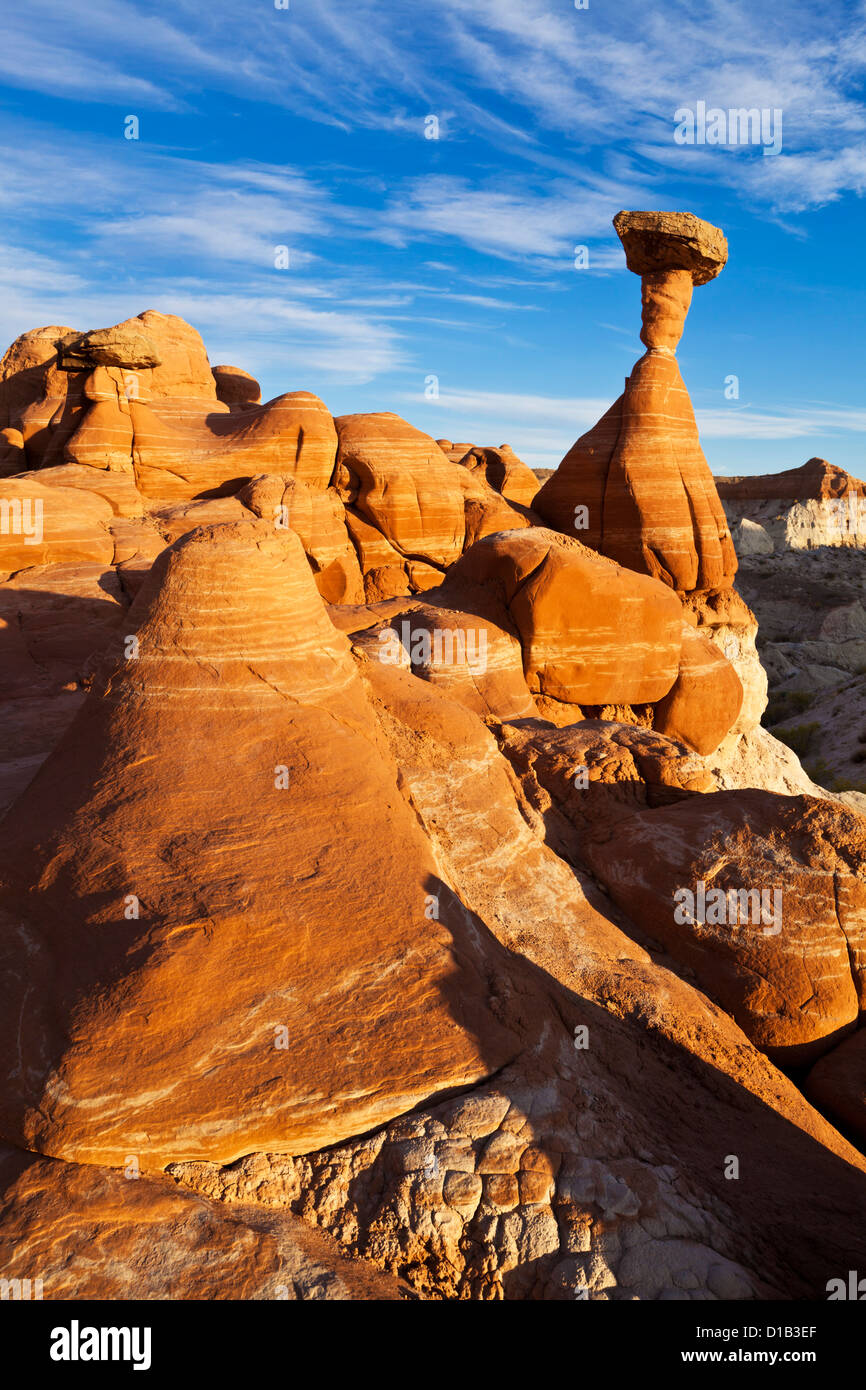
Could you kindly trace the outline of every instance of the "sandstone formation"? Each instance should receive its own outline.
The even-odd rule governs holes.
[[[357,552],[352,543],[343,507],[335,488],[318,489],[299,479],[257,475],[238,494],[237,501],[278,530],[294,532],[301,541],[320,593],[327,602],[338,604],[359,604],[364,602],[365,591]]]
[[[711,638],[734,670],[742,686],[742,699],[738,714],[729,726],[731,735],[735,740],[757,728],[767,703],[768,678],[758,655],[756,644],[758,626],[754,615],[736,589],[726,589],[707,594],[695,593],[684,597],[686,619],[697,627],[698,635]]]
[[[109,527],[112,511],[110,503],[99,495],[88,491],[60,491],[29,479],[16,478],[0,479],[0,574],[5,578],[37,566],[72,563],[96,563],[106,567],[112,563],[114,547]]]
[[[642,812],[616,826],[615,836],[586,844],[586,859],[621,907],[680,961],[694,970],[703,987],[732,1015],[755,1044],[788,1062],[800,1062],[825,1050],[856,1023],[866,999],[866,819],[849,811],[814,799],[781,797],[767,792],[722,792],[680,805]]]
[[[57,752],[17,804],[3,847],[7,967],[19,983],[6,996],[6,1027],[26,1035],[27,1065],[21,1070],[11,1034],[1,1110],[5,1135],[42,1152],[115,1165],[133,1151],[151,1168],[180,1155],[229,1158],[275,1142],[298,1151],[381,1122],[439,1089],[467,1084],[494,1070],[515,1051],[508,1026],[497,1021],[474,939],[460,909],[424,916],[440,889],[436,863],[396,790],[396,777],[365,703],[344,640],[330,625],[296,537],[262,522],[191,534],[161,556],[129,619],[138,643],[135,658],[114,657]],[[352,778],[354,808],[341,832],[335,808],[346,776]],[[132,1085],[119,1094],[104,1092],[105,1070],[126,1072]],[[188,751],[200,718],[207,718],[207,749],[191,760]],[[338,931],[329,940],[315,925],[327,897]],[[179,1022],[193,979],[198,1003],[192,1029]],[[214,835],[212,811],[227,784],[233,795]],[[23,975],[14,963],[24,941],[35,954]],[[360,833],[358,806],[370,807],[370,832]],[[362,882],[366,892],[350,910],[345,894]],[[247,827],[263,812],[268,827],[250,838]],[[27,1001],[37,977],[43,1002],[35,1011]],[[382,1067],[374,1065],[371,1026],[382,1049]],[[338,1024],[333,1017],[333,991],[342,998]],[[21,873],[25,844],[35,856]],[[76,902],[75,920],[58,905]]]
[[[620,211],[612,221],[623,245],[628,268],[641,277],[687,270],[694,286],[706,284],[720,273],[727,261],[729,247],[721,230],[691,214],[660,211]]]
[[[856,714],[861,614],[857,547],[838,548],[832,576],[743,510],[735,522],[744,553],[739,593],[730,535],[674,356],[694,288],[717,276],[728,253],[722,232],[685,213],[620,213],[615,220],[630,268],[641,276],[645,347],[620,399],[542,486],[510,448],[437,441],[390,412],[333,417],[318,396],[296,389],[262,405],[257,382],[239,367],[211,367],[200,336],[180,319],[150,311],[104,330],[54,326],[21,335],[0,363],[0,1053],[0,1270],[7,1281],[43,1280],[45,1299],[823,1300],[829,1279],[866,1264],[862,1021],[866,1004],[866,807],[797,758],[795,671],[827,672],[836,658],[846,682],[808,678]],[[822,464],[790,505],[826,507],[860,494]],[[766,625],[759,645],[772,675],[781,743],[760,722],[768,691],[750,602]]]
[[[498,529],[524,526],[536,480],[508,447],[491,451],[483,467],[462,467],[444,458],[436,443],[395,415],[359,416],[340,421],[339,459],[337,427],[322,400],[308,392],[290,392],[262,405],[257,381],[239,367],[210,367],[200,335],[180,318],[148,311],[115,327],[82,334],[61,326],[36,330],[17,339],[0,363],[0,480],[38,470],[41,484],[77,488],[107,498],[118,516],[153,520],[160,530],[166,508],[236,496],[256,477],[265,474],[299,486],[307,501],[293,511],[308,518],[303,541],[326,601],[345,604],[415,592],[439,583],[448,564],[480,536]],[[152,531],[118,527],[115,536],[129,552],[123,562],[134,570],[146,570],[153,557]],[[228,518],[227,514],[200,518],[205,523]],[[306,490],[328,496],[315,502]],[[328,538],[322,551],[322,526]]]
[[[5,698],[54,693],[81,685],[88,679],[94,653],[117,642],[128,604],[116,571],[102,563],[59,563],[27,569],[0,586],[0,649],[4,657],[0,677],[0,692]]]
[[[510,502],[531,508],[533,499],[539,489],[539,483],[532,471],[517,456],[508,444],[504,444],[497,448],[473,446],[458,458],[454,458],[460,449],[445,450],[453,459],[481,478]]]
[[[568,704],[640,703],[658,700],[669,691],[676,677],[682,642],[680,602],[665,587],[643,576],[633,575],[572,539],[541,528],[533,528],[491,536],[476,544],[450,572],[447,591],[488,594],[490,603],[500,605],[520,634],[525,674],[530,690]]]
[[[0,1263],[6,1280],[22,1282],[21,1299],[68,1300],[146,1300],[176,1298],[181,1288],[188,1300],[222,1299],[230,1288],[233,1298],[257,1300],[395,1300],[414,1297],[409,1288],[366,1264],[341,1257],[335,1243],[290,1215],[276,1214],[255,1206],[229,1208],[177,1188],[170,1180],[142,1176],[131,1162],[116,1170],[55,1162],[1,1146],[0,1151]]]
[[[371,661],[361,666],[412,803],[462,901],[493,927],[501,941],[544,971],[537,981],[564,1012],[565,1029],[549,1012],[543,1036],[534,1030],[528,996],[519,1011],[530,1023],[527,1051],[491,1081],[357,1139],[301,1158],[258,1153],[228,1167],[198,1163],[171,1164],[170,1171],[184,1185],[215,1198],[295,1212],[334,1234],[346,1249],[405,1279],[425,1297],[591,1299],[669,1298],[726,1299],[802,1295],[840,1255],[831,1246],[837,1213],[859,1181],[844,1164],[834,1164],[832,1186],[806,1187],[815,1141],[839,1145],[771,1064],[754,1052],[723,1014],[610,923],[610,905],[580,875],[564,874],[544,841],[548,822],[519,803],[491,736],[438,692],[403,671]],[[736,1200],[710,1156],[730,1152],[731,1124],[750,1185]],[[784,1212],[795,1200],[811,1235],[787,1240]],[[713,1061],[679,1068],[680,1048]],[[773,1136],[764,1128],[767,1114],[787,1117]],[[773,1146],[774,1160],[760,1158],[765,1140]]]
[[[67,329],[42,329],[15,342],[0,364],[0,419],[6,428],[21,434],[27,467],[70,462],[131,473],[142,495],[163,500],[187,500],[209,489],[226,489],[234,477],[242,479],[274,462],[290,475],[327,487],[336,457],[336,432],[324,404],[308,393],[290,393],[254,410],[233,414],[217,394],[217,384],[199,335],[181,319],[149,311],[114,328],[78,335]]]
[[[523,719],[493,726],[497,743],[513,769],[535,814],[543,818],[546,839],[557,853],[575,866],[581,866],[583,841],[616,834],[617,824],[643,809],[674,804],[693,794],[717,790],[703,759],[683,745],[648,728],[601,719],[586,719],[562,728],[551,729],[545,721]]]
[[[75,334],[65,335],[58,340],[58,365],[62,371],[89,371],[95,365],[121,368],[133,371],[158,367],[163,359],[156,341],[146,333],[144,322],[131,320],[111,328],[96,330],[81,335]]]
[[[720,477],[716,479],[719,494],[734,532],[738,555],[770,554],[775,551],[804,550],[827,546],[853,548],[866,548],[866,483],[823,459],[813,457],[800,467],[774,474],[732,478]]]
[[[521,641],[508,627],[463,610],[447,607],[447,596],[433,590],[428,603],[419,602],[381,619],[376,606],[369,613],[370,624],[352,633],[354,652],[373,662],[400,668],[451,695],[462,705],[483,716],[502,719],[535,718],[538,711],[525,679]]]
[[[261,388],[254,377],[239,367],[219,365],[212,368],[218,399],[231,408],[246,408],[247,406],[260,404],[261,399]]]
[[[80,376],[63,373],[58,364],[57,342],[74,331],[66,327],[50,326],[23,334],[8,349],[0,362],[0,427],[4,438],[3,471],[7,474],[17,473],[31,467],[63,462],[63,446],[72,433],[83,406]]]
[[[670,690],[656,706],[653,727],[670,737],[681,740],[700,753],[712,754],[736,723],[743,704],[743,686],[734,668],[711,639],[685,622],[677,679]]]
[[[737,563],[728,522],[699,442],[694,415],[675,357],[694,287],[717,277],[727,260],[727,244],[720,230],[686,213],[619,212],[613,222],[625,248],[628,267],[642,277],[642,340],[648,349],[627,380],[624,393],[587,434],[578,440],[533,500],[533,510],[552,526],[616,560],[622,566],[650,574],[676,590],[683,601],[688,621],[702,630],[700,638],[689,639],[694,673],[702,664],[709,689],[712,654],[701,638],[712,640],[736,674],[717,664],[720,683],[714,713],[705,713],[703,728],[683,724],[671,710],[693,676],[683,675],[677,696],[670,695],[657,727],[680,736],[687,734],[693,746],[710,754],[730,732],[729,752],[734,756],[739,738],[757,726],[766,703],[767,684],[755,649],[756,621],[732,587]],[[743,690],[738,705],[737,679]]]
[[[534,500],[533,507],[548,524],[582,540],[628,567],[651,574],[681,592],[728,588],[737,568],[727,522],[700,445],[691,404],[675,360],[675,350],[681,336],[694,285],[701,285],[718,274],[725,262],[728,248],[721,231],[689,214],[621,212],[613,221],[626,250],[627,265],[642,277],[642,340],[648,349],[627,380],[624,393],[595,427],[576,443]]]
[[[344,502],[383,535],[401,562],[422,561],[434,583],[460,555],[467,544],[496,530],[526,524],[482,478],[476,478],[467,470],[448,464],[435,441],[391,413],[339,417],[336,422],[339,438],[335,483]],[[430,587],[429,581],[417,587]]]

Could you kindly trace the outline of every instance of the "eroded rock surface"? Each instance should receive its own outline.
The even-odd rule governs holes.
[[[755,792],[721,792],[662,809],[645,811],[617,825],[615,834],[586,844],[585,859],[623,909],[686,964],[758,1046],[793,1064],[818,1055],[857,1023],[866,995],[866,819],[827,801]]]
[[[381,1274],[369,1264],[344,1258],[330,1239],[288,1214],[271,1212],[258,1205],[228,1207],[182,1190],[165,1178],[142,1177],[131,1160],[123,1169],[107,1169],[48,1160],[0,1145],[0,1266],[14,1293],[17,1280],[21,1299],[68,1300],[239,1299],[248,1300],[396,1300],[413,1296],[405,1284]]]
[[[624,244],[629,268],[642,276],[642,338],[648,349],[627,379],[624,394],[589,432],[579,439],[534,499],[533,507],[548,524],[568,535],[577,534],[589,545],[630,568],[653,575],[680,592],[730,587],[736,570],[736,558],[725,514],[700,445],[692,407],[675,358],[694,286],[717,275],[726,260],[726,243],[720,231],[688,214],[620,213],[613,222]]]
[[[21,335],[0,363],[0,804],[0,1136],[0,1272],[9,1279],[43,1278],[45,1298],[817,1299],[840,1272],[866,1264],[859,1214],[866,1190],[860,1077],[866,948],[866,824],[852,792],[828,792],[760,722],[768,691],[752,606],[767,629],[760,645],[774,681],[794,653],[783,632],[797,584],[770,609],[755,574],[780,560],[779,536],[737,495],[745,593],[737,593],[729,524],[704,460],[675,353],[694,289],[717,276],[728,253],[722,232],[687,213],[619,214],[628,265],[642,277],[643,356],[618,400],[542,488],[510,448],[437,441],[390,412],[338,417],[306,390],[262,404],[257,382],[240,368],[210,365],[201,337],[179,318],[152,312],[88,333],[57,325]],[[793,630],[814,691],[836,692],[826,663],[837,652],[852,702],[862,623],[854,572],[811,576],[821,612]],[[824,508],[860,495],[823,462],[791,506]]]
[[[6,1072],[0,1104],[4,1134],[23,1146],[81,1161],[119,1163],[130,1152],[152,1169],[181,1155],[226,1158],[277,1142],[297,1151],[373,1126],[442,1090],[471,1084],[511,1059],[518,1044],[497,996],[496,968],[458,902],[434,916],[429,907],[445,891],[436,859],[399,793],[397,768],[389,758],[349,654],[348,642],[331,626],[295,534],[252,522],[192,533],[162,555],[134,608],[135,656],[110,660],[60,746],[7,818],[3,840]],[[207,744],[189,756],[201,727]],[[125,1077],[121,1085],[106,1090],[107,1075]]]

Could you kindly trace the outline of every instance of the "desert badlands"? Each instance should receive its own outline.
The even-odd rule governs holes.
[[[258,383],[240,367],[210,365],[200,334],[179,317],[148,311],[110,328],[39,327],[16,339],[0,363],[0,728],[0,955],[0,1269],[5,1285],[47,1299],[817,1301],[866,1263],[866,1029],[866,609],[866,487],[821,459],[774,476],[713,480],[675,355],[692,299],[727,263],[724,233],[690,213],[630,211],[614,218],[629,269],[640,279],[643,352],[619,397],[543,483],[508,447],[434,440],[392,412],[338,416],[302,389],[261,404]]]

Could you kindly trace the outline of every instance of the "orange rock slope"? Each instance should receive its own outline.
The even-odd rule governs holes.
[[[304,390],[261,404],[257,382],[238,367],[210,367],[201,338],[181,320],[152,312],[88,334],[57,326],[21,335],[0,366],[0,801],[0,1260],[7,1280],[43,1279],[45,1298],[264,1298],[821,1299],[830,1280],[866,1262],[859,1212],[866,1196],[862,1070],[866,821],[813,784],[758,724],[767,685],[754,648],[754,619],[734,589],[734,555],[674,355],[693,288],[716,276],[727,256],[723,234],[686,213],[621,213],[616,220],[630,268],[642,276],[645,353],[617,403],[540,490],[509,448],[436,441],[391,413],[337,417]]]
[[[11,1067],[2,1090],[3,1133],[24,1145],[90,1162],[120,1162],[132,1151],[154,1168],[177,1156],[230,1159],[276,1141],[297,1152],[371,1127],[445,1088],[469,1084],[502,1064],[517,1048],[508,1026],[492,1014],[487,962],[459,908],[432,910],[443,890],[436,862],[397,791],[397,775],[364,699],[345,639],[329,623],[296,535],[252,522],[189,534],[161,556],[128,621],[137,635],[131,656],[118,647],[54,756],[18,802],[3,847],[6,969],[18,978],[18,1001],[6,994],[7,1057],[17,1057],[17,1038],[29,1065]],[[120,1092],[104,1087],[111,1070],[127,1078]],[[24,971],[15,965],[28,942],[36,953]]]

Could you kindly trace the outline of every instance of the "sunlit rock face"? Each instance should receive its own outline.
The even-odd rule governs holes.
[[[211,365],[199,334],[177,317],[147,312],[107,329],[40,328],[17,339],[0,364],[0,1040],[0,1264],[9,1280],[40,1270],[46,1298],[239,1298],[715,1299],[824,1298],[828,1271],[866,1266],[860,1211],[866,1195],[862,1086],[866,819],[806,773],[792,750],[759,725],[767,690],[724,510],[704,460],[675,354],[694,289],[716,278],[728,255],[723,233],[687,213],[625,212],[615,218],[630,268],[641,277],[644,346],[624,393],[542,488],[509,447],[435,440],[390,411],[338,417],[304,389],[265,402],[243,368]],[[740,496],[744,573],[779,560],[779,539]],[[814,638],[853,654],[862,620],[846,593]],[[817,494],[797,492],[791,506],[828,506],[860,494],[822,467]],[[749,1181],[730,1182],[732,1154]]]
[[[627,379],[624,394],[586,435],[578,440],[532,502],[535,510],[551,525],[567,534],[581,533],[580,539],[626,566],[655,576],[681,593],[729,588],[736,572],[736,559],[725,515],[700,445],[692,406],[675,357],[695,287],[718,276],[727,261],[727,243],[720,230],[688,213],[619,212],[613,223],[623,243],[629,268],[642,278],[642,340],[648,349]]]
[[[731,525],[738,530],[740,554],[768,554],[774,551],[813,549],[828,546],[866,548],[866,483],[823,459],[813,457],[801,466],[773,474],[744,477],[716,477],[716,484]]]

